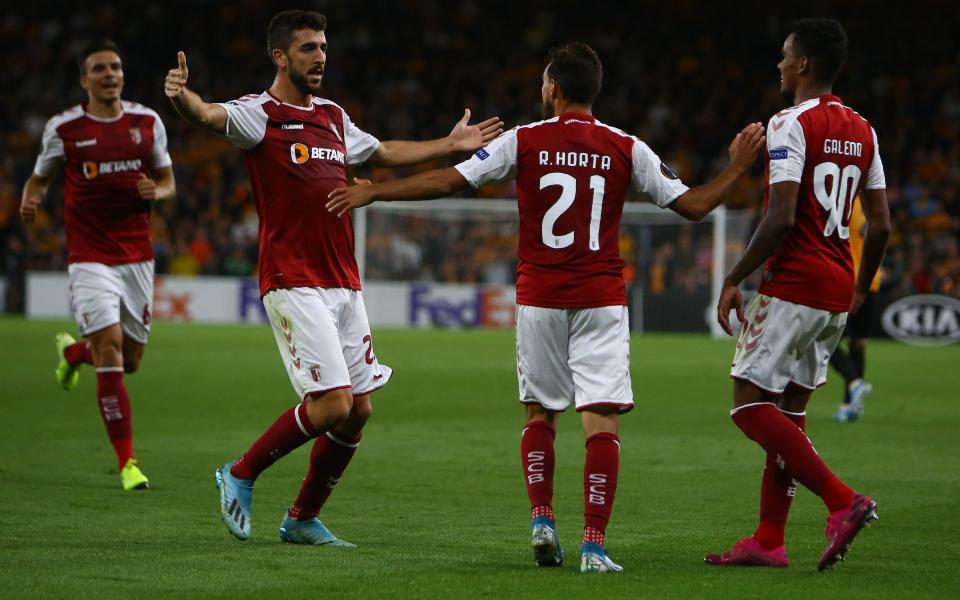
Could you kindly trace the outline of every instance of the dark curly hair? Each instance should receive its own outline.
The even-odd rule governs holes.
[[[570,102],[582,104],[592,104],[601,89],[603,71],[600,59],[596,52],[587,44],[580,42],[573,42],[561,46],[552,48],[549,53],[547,73],[548,77],[555,80],[559,85],[565,98]]]
[[[795,21],[791,27],[798,53],[809,58],[813,65],[813,74],[815,79],[822,83],[832,84],[836,79],[846,60],[848,41],[847,35],[842,25],[836,20],[829,18],[806,18]]]

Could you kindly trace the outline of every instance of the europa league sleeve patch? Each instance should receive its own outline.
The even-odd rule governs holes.
[[[664,177],[671,180],[677,180],[679,177],[666,163],[662,162],[660,164],[660,170]]]

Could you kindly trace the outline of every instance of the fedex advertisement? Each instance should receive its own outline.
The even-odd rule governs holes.
[[[393,282],[369,282],[364,288],[364,300],[372,327],[510,328],[515,324],[515,289],[511,286],[502,286]],[[254,278],[157,276],[154,283],[153,320],[160,321],[263,324],[268,321],[259,295],[258,283]],[[66,273],[34,272],[27,275],[26,315],[30,318],[72,318],[73,314],[68,295],[68,281]]]

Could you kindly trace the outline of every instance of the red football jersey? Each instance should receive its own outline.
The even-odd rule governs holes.
[[[588,115],[567,112],[557,117],[512,129],[456,167],[473,187],[516,175],[520,227],[517,275],[517,303],[548,308],[586,308],[627,304],[623,274],[624,263],[619,254],[619,229],[628,186],[650,194],[657,206],[666,207],[688,189],[645,143]]]
[[[34,169],[36,176],[53,177],[62,165],[65,172],[65,223],[69,263],[94,262],[112,265],[145,261],[153,257],[149,226],[151,203],[140,197],[136,185],[142,174],[152,175],[152,170],[171,166],[165,129],[158,115],[152,110],[134,102],[122,101],[122,115],[112,119],[102,119],[86,113],[82,104],[50,118],[43,133],[42,148]]]
[[[341,107],[325,99],[315,98],[311,107],[301,107],[282,102],[267,92],[223,104],[228,114],[226,137],[242,150],[256,200],[259,218],[259,267],[261,296],[273,289],[312,287],[361,289],[355,254],[352,222],[348,216],[339,219],[325,208],[329,191],[346,185],[345,164],[363,163],[378,147],[380,141],[355,126]]]
[[[849,244],[849,224],[854,200],[861,189],[884,189],[885,181],[875,133],[869,123],[835,96],[823,95],[777,113],[770,121],[767,130],[768,156],[766,162],[768,176],[765,194],[765,208],[769,202],[769,189],[772,184],[787,181],[799,182],[795,223],[793,229],[769,259],[762,277],[759,292],[795,303],[833,312],[846,312],[852,297],[855,278]]]

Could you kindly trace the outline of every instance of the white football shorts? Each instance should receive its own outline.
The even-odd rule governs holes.
[[[119,323],[124,334],[138,343],[145,344],[149,335],[153,305],[154,260],[117,265],[88,262],[71,263],[68,268],[68,290],[69,298],[80,333],[83,337]]]
[[[757,294],[747,307],[737,344],[731,374],[733,378],[747,381],[768,392],[779,394],[791,383],[812,390],[826,383],[829,358],[839,343],[847,318],[847,312],[832,312],[797,304],[774,297]]]
[[[300,398],[337,389],[352,388],[354,395],[366,394],[384,386],[391,377],[392,369],[379,363],[373,350],[373,342],[361,291],[341,288],[322,288],[300,287],[296,288],[271,290],[262,299],[286,369],[293,387]]]
[[[574,401],[577,412],[594,405],[614,405],[622,413],[634,408],[629,363],[629,330],[627,309],[624,305],[581,309],[558,309],[518,305],[516,332],[517,363],[520,401],[524,403],[538,403],[549,410],[564,411]]]

